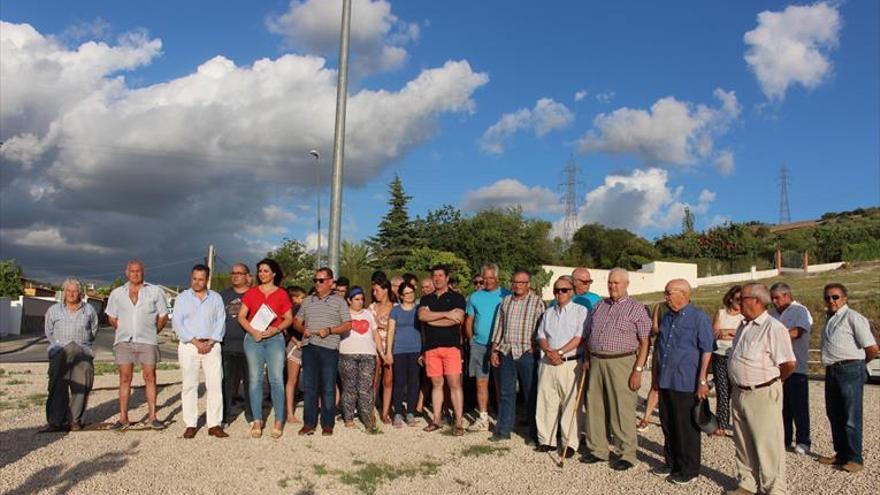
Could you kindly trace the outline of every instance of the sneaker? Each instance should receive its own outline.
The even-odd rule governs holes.
[[[393,426],[396,428],[402,428],[404,425],[404,421],[403,416],[399,414],[395,414],[393,420]]]
[[[487,431],[489,428],[489,424],[488,417],[480,416],[467,428],[467,432],[474,432]]]
[[[846,463],[838,459],[834,456],[821,456],[816,459],[820,464],[829,465],[840,466]]]
[[[417,426],[417,421],[415,417],[412,413],[407,413],[406,418],[405,420],[407,425],[411,427]]]
[[[848,461],[848,462],[840,466],[839,469],[853,474],[861,472],[863,469],[863,465],[852,461]]]
[[[671,475],[667,478],[668,482],[678,485],[687,485],[691,483],[697,479],[697,475],[686,476],[681,474]]]
[[[672,473],[672,467],[665,465],[660,465],[650,470],[650,473],[656,476],[661,477],[669,477]]]
[[[808,455],[810,452],[810,447],[811,446],[799,443],[794,447],[794,451],[796,454],[803,455]]]
[[[151,429],[156,430],[161,430],[165,428],[165,424],[157,419],[154,419],[148,423],[148,425]]]

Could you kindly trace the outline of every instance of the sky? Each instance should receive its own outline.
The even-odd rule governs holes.
[[[768,1],[704,2],[567,1],[513,2],[353,0],[341,237],[355,241],[371,237],[387,207],[387,184],[398,174],[409,196],[412,217],[449,203],[471,214],[485,208],[519,206],[527,216],[553,221],[554,234],[563,234],[565,165],[572,158],[577,165],[577,221],[630,229],[650,239],[679,231],[685,206],[694,212],[698,229],[733,221],[779,222],[779,176],[782,165],[790,170],[789,203],[793,222],[880,203],[880,3],[863,1],[800,3]],[[126,260],[137,256],[147,263],[147,278],[162,283],[186,283],[189,265],[205,256],[209,243],[216,247],[221,270],[238,260],[252,264],[287,236],[316,247],[316,184],[321,184],[324,242],[327,236],[341,1],[327,0],[130,3],[107,1],[56,2],[3,0],[0,9],[0,258],[16,258],[28,276],[53,282],[70,275],[102,282],[121,275]]]

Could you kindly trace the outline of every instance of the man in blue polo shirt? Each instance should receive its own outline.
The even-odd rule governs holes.
[[[468,428],[468,432],[487,431],[489,427],[488,409],[489,395],[489,375],[490,367],[488,350],[497,309],[503,298],[510,292],[498,286],[498,264],[490,263],[483,266],[481,270],[483,282],[483,288],[471,294],[469,299],[466,313],[465,332],[470,341],[470,356],[468,368],[469,375],[476,379],[478,417]]]
[[[574,281],[575,295],[571,302],[579,304],[591,310],[602,300],[601,296],[589,290],[593,282],[588,269],[584,267],[577,267],[572,273],[572,277]]]
[[[692,418],[692,410],[698,400],[705,400],[708,394],[707,375],[711,355],[714,349],[714,335],[709,318],[703,311],[690,304],[691,287],[685,279],[674,279],[667,284],[664,295],[670,310],[661,318],[657,348],[659,365],[653,369],[653,380],[660,385],[660,416],[666,443],[672,463],[667,481],[681,485],[689,484],[698,477],[701,460],[701,441],[700,432]]]

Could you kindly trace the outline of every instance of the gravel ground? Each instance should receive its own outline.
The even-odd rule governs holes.
[[[359,493],[503,493],[507,495],[535,493],[719,493],[735,486],[733,440],[704,437],[702,477],[687,487],[673,486],[647,472],[662,461],[662,432],[655,425],[639,437],[639,466],[625,473],[618,473],[603,465],[586,466],[569,459],[561,469],[555,456],[535,453],[517,437],[500,445],[487,442],[488,433],[470,433],[459,439],[445,433],[423,433],[420,428],[395,429],[386,426],[381,434],[369,435],[358,429],[345,429],[340,423],[333,438],[296,436],[296,425],[287,428],[282,439],[250,439],[243,415],[229,429],[230,439],[211,439],[202,428],[194,440],[181,439],[179,370],[159,371],[159,384],[166,384],[159,393],[160,417],[171,422],[165,431],[129,431],[124,433],[89,431],[66,434],[37,433],[44,423],[45,364],[3,364],[0,389],[0,493],[19,494],[44,493],[96,494],[141,493]],[[786,454],[790,494],[875,494],[880,483],[880,386],[866,387],[864,438],[866,469],[856,476],[821,466],[810,457]],[[98,376],[85,420],[90,423],[116,421],[116,375]],[[810,382],[814,451],[823,455],[831,452],[829,427],[824,414],[822,382]],[[146,415],[142,391],[135,392],[132,420]]]

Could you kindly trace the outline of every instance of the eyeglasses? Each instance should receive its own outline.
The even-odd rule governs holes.
[[[323,283],[326,281],[331,280],[328,278],[313,278],[313,283]]]
[[[832,294],[834,295],[828,295],[824,296],[824,299],[826,302],[831,301],[836,301],[842,298],[840,297],[843,297],[837,294]]]
[[[411,290],[409,291],[405,291],[401,294],[404,296],[409,295],[414,295],[415,293],[416,292]]]
[[[575,279],[579,282],[583,284],[592,284],[594,280],[590,279]]]
[[[474,283],[472,284],[477,285],[483,285],[484,283],[484,281],[482,280],[476,280],[472,282]]]
[[[570,288],[554,288],[553,291],[554,294],[558,294],[563,293],[561,294],[566,294],[573,290]]]
[[[234,275],[232,276],[239,275],[246,275],[246,272],[236,271],[238,272],[230,272],[230,275]]]
[[[518,285],[529,284],[529,281],[514,281],[511,283]]]

